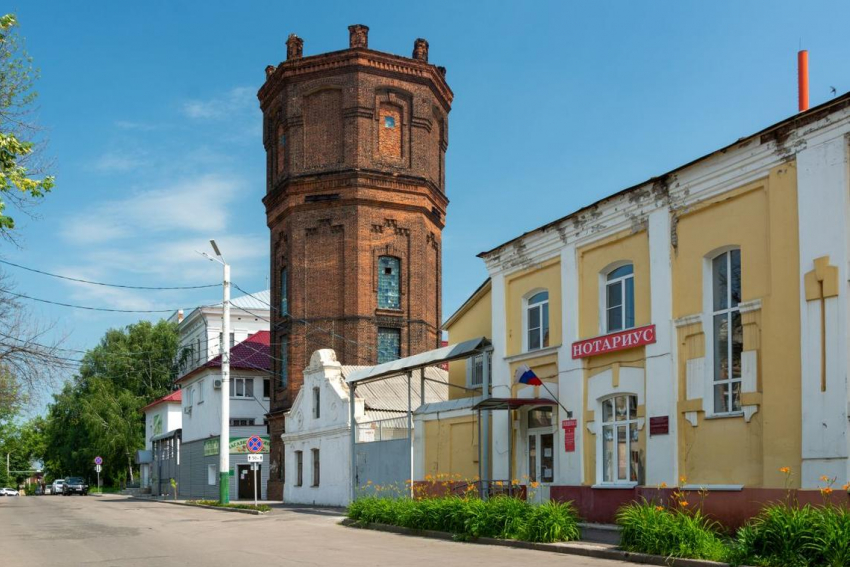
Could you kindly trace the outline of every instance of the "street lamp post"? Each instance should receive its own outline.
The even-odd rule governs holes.
[[[220,343],[221,365],[221,419],[219,449],[219,483],[220,503],[225,504],[229,503],[230,464],[229,460],[230,418],[229,397],[230,369],[230,266],[225,261],[215,241],[209,240],[215,254],[216,258],[203,254],[211,260],[219,262],[223,267],[222,333]]]

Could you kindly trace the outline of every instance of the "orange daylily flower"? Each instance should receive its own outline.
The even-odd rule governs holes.
[[[789,474],[790,472],[790,468],[786,466],[779,469],[779,471],[785,474]]]
[[[689,503],[688,502],[683,500],[679,502],[680,506],[685,507],[687,507]]]

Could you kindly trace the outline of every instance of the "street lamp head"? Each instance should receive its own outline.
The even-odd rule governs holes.
[[[210,239],[210,243],[216,255],[217,256],[223,260],[222,254],[221,253],[214,239]]]

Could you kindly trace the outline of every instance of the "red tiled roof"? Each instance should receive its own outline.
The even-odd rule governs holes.
[[[230,367],[240,369],[271,370],[270,350],[270,331],[259,331],[243,341],[233,346],[230,351]],[[221,355],[218,355],[203,365],[202,367],[209,368],[217,368],[221,366]]]
[[[271,368],[270,331],[259,331],[243,341],[233,346],[230,351],[230,369],[256,370],[270,372]],[[221,354],[202,364],[177,379],[174,383],[181,383],[190,377],[194,376],[200,371],[206,368],[221,368]]]
[[[153,402],[142,408],[142,412],[146,411],[151,408],[162,403],[182,403],[182,390],[177,390]]]

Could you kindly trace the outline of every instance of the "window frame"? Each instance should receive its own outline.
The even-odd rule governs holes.
[[[706,415],[714,417],[737,417],[743,415],[742,395],[743,391],[743,324],[740,306],[743,301],[743,257],[740,247],[732,245],[714,251],[705,258],[704,299],[704,328],[706,339],[706,367],[708,371],[705,382],[706,386],[705,403]],[[715,321],[718,316],[725,316],[727,323],[727,348],[726,352],[728,377],[718,381],[719,363],[717,357],[717,340],[715,336]],[[727,283],[725,287],[726,307],[717,309],[714,305],[716,286],[716,275],[714,263],[720,257],[726,257],[725,265],[727,276]],[[741,346],[739,375],[734,377],[734,344],[732,338],[735,334],[733,326],[736,314],[741,336]],[[733,266],[732,257],[737,252],[739,273],[738,278],[739,292],[738,303],[732,307],[732,288],[730,275]],[[717,389],[726,385],[726,411],[717,411]],[[738,384],[738,407],[735,406],[735,384]]]
[[[402,338],[401,328],[392,327],[377,327],[376,348],[377,364],[380,364],[393,361],[401,358],[402,346],[401,342]],[[397,354],[394,358],[382,360],[381,356],[382,352],[380,346],[380,337],[382,332],[386,332],[390,331],[398,335],[398,349]]]
[[[551,347],[551,324],[550,295],[548,289],[539,288],[527,293],[523,299],[523,315],[522,319],[523,333],[523,352],[531,352]],[[531,332],[538,329],[540,332],[540,342],[539,346],[532,348],[531,341]],[[539,327],[531,328],[531,314],[533,310],[537,310],[539,319]],[[532,303],[533,299],[542,293],[546,293],[546,298]],[[544,326],[544,318],[546,322],[546,326]]]
[[[597,484],[601,486],[636,486],[640,480],[640,470],[633,470],[631,443],[640,444],[640,418],[637,413],[639,402],[639,397],[636,393],[626,392],[618,392],[598,399],[599,424],[596,455],[597,463]],[[618,474],[620,466],[617,435],[620,427],[624,427],[626,432],[625,469],[625,479],[621,479]],[[605,432],[609,428],[612,432],[612,454],[615,460],[611,463],[612,471],[612,480],[605,480],[606,465]],[[617,398],[625,398],[626,419],[617,419]],[[610,421],[605,421],[605,405],[611,402],[611,417]],[[630,434],[633,425],[638,439],[634,441]],[[630,403],[632,397],[634,401],[634,409]],[[639,480],[632,480],[633,476]]]
[[[230,398],[243,399],[254,399],[254,377],[239,377],[231,376],[230,383],[230,387],[232,391],[230,394]],[[237,381],[242,384],[242,394],[238,393]],[[247,393],[248,388],[245,387],[250,383],[251,394],[249,396]]]
[[[608,334],[620,332],[636,328],[635,305],[635,276],[634,263],[626,260],[617,262],[609,266],[600,273],[600,330],[600,334]],[[621,308],[620,321],[621,328],[612,329],[609,324],[608,315],[609,311],[617,307]],[[609,287],[620,285],[620,304],[613,307],[609,305]],[[614,272],[627,266],[631,267],[631,272],[613,279],[609,279]],[[629,304],[631,307],[632,321],[629,327],[627,317]],[[627,292],[629,279],[631,283],[631,298]]]
[[[280,280],[279,282],[280,304],[280,317],[289,316],[288,302],[289,304],[288,287],[288,267],[285,266],[280,269],[279,276]]]
[[[320,407],[321,401],[321,389],[317,386],[312,387],[312,413],[313,419],[319,419],[321,415]]]
[[[320,448],[312,448],[311,452],[312,472],[311,487],[319,487],[320,483]]]
[[[377,256],[376,265],[377,270],[376,279],[376,300],[377,308],[383,310],[398,311],[402,309],[401,300],[402,302],[402,280],[401,276],[402,268],[402,262],[400,257],[387,254]],[[395,279],[395,286],[397,291],[396,304],[382,304],[381,284],[382,280],[382,270],[387,267],[396,268]],[[382,266],[382,261],[386,259],[391,260],[395,262],[394,266]]]
[[[296,477],[296,481],[295,486],[299,487],[303,486],[303,451],[297,449],[294,453],[295,459]]]
[[[208,473],[207,484],[209,486],[215,486],[218,481],[217,467],[217,463],[210,463],[207,467],[207,475]]]
[[[493,351],[490,350],[485,353],[481,353],[467,359],[466,364],[466,387],[472,389],[479,388],[483,388],[483,358],[486,354],[489,358],[489,366],[492,375],[492,367]],[[480,381],[475,380],[476,376],[480,376]]]

